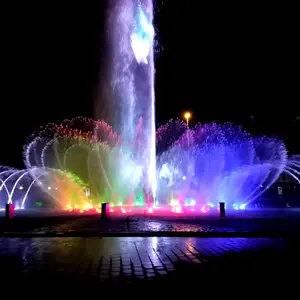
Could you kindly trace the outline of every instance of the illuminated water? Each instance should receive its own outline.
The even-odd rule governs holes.
[[[282,172],[286,172],[299,182],[300,172],[299,155],[287,159],[287,151],[283,142],[275,138],[261,137],[253,137],[239,127],[230,124],[220,125],[214,123],[201,125],[188,129],[183,121],[171,121],[162,126],[155,133],[155,115],[153,43],[154,39],[153,20],[153,3],[149,0],[121,0],[109,1],[106,35],[110,53],[107,57],[107,80],[109,84],[109,106],[113,115],[112,127],[105,122],[84,118],[78,118],[63,121],[62,124],[49,124],[31,136],[24,150],[25,170],[18,170],[0,167],[0,209],[3,209],[5,203],[14,203],[18,208],[44,207],[82,211],[93,209],[99,210],[102,202],[108,202],[113,206],[112,211],[117,210],[126,214],[134,207],[146,207],[149,213],[163,207],[174,213],[191,212],[206,212],[220,202],[225,202],[228,208],[244,208],[258,197],[276,181]]]
[[[182,206],[188,206],[192,207],[195,205],[216,207],[219,202],[225,202],[228,208],[234,208],[245,207],[258,197],[276,181],[282,172],[286,171],[287,166],[293,162],[296,167],[297,161],[289,161],[284,143],[276,138],[260,137],[254,137],[237,126],[229,123],[220,125],[214,123],[201,125],[197,125],[189,130],[182,121],[171,121],[158,129],[157,137],[157,146],[160,150],[157,161],[158,191],[158,197]]]
[[[155,120],[154,71],[154,60],[153,52],[154,30],[152,25],[153,19],[153,5],[152,0],[122,0],[118,1],[109,1],[107,21],[107,33],[106,37],[109,45],[109,57],[108,68],[110,76],[110,96],[114,101],[113,107],[115,114],[113,118],[113,127],[119,130],[122,141],[123,151],[129,156],[135,156],[135,163],[142,169],[143,175],[144,189],[148,190],[155,198],[156,190],[156,174],[155,133]],[[127,163],[127,168],[131,167]]]
[[[57,125],[49,124],[32,135],[24,150],[24,161],[27,169],[18,170],[1,167],[0,174],[1,184],[0,194],[2,207],[7,203],[14,203],[17,207],[30,208],[44,206],[50,208],[84,211],[93,209],[99,212],[102,202],[110,202],[113,212],[130,213],[134,207],[154,213],[157,208],[152,199],[148,199],[144,189],[147,178],[144,174],[140,153],[140,144],[137,142],[132,145],[132,152],[124,151],[129,146],[106,122],[83,118],[76,118],[71,120],[66,120]],[[276,138],[254,137],[231,123],[220,125],[214,123],[202,125],[198,124],[193,128],[188,128],[184,122],[171,120],[156,131],[157,163],[157,201],[160,207],[156,214],[181,213],[204,213],[213,208],[217,208],[219,202],[225,202],[229,209],[242,209],[257,198],[276,181],[282,172],[286,172],[299,181],[299,156],[294,156],[288,159],[284,143]],[[137,125],[136,135],[141,134],[142,129]]]

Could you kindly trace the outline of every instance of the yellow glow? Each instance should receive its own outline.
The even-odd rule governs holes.
[[[186,112],[184,115],[185,120],[186,119],[189,119],[191,117],[191,113],[190,112]]]

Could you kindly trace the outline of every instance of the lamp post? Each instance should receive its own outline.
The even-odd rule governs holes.
[[[189,121],[191,117],[191,113],[189,112],[185,112],[184,115],[185,121],[186,119],[187,126],[189,126]]]
[[[189,121],[191,117],[191,113],[187,111],[187,112],[184,113],[184,118],[185,118],[188,129],[189,129]],[[188,133],[187,138],[188,148],[190,145],[190,133],[189,135]],[[190,166],[190,154],[188,154],[188,163]]]

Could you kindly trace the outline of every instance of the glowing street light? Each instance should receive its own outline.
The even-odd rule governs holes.
[[[184,117],[186,120],[187,126],[189,126],[189,120],[191,117],[191,113],[190,112],[186,112],[184,115]]]

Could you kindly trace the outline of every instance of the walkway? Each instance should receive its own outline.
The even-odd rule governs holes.
[[[291,249],[288,241],[283,239],[227,238],[158,238],[154,237],[136,238],[123,237],[89,238],[44,238],[0,238],[0,277],[6,279],[7,283],[46,286],[50,285],[56,288],[71,288],[78,282],[77,288],[97,287],[102,283],[106,287],[130,285],[136,287],[171,287],[180,282],[191,283],[197,283],[200,279],[207,284],[218,280],[230,282],[234,285],[247,280],[247,276],[254,272],[256,280],[267,277],[274,276],[280,278],[284,268],[289,267],[287,257],[291,260]],[[294,259],[292,267],[296,268],[297,263]],[[292,268],[289,272],[294,272]]]

